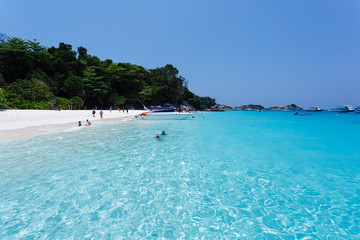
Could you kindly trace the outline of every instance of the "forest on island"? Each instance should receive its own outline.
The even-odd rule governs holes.
[[[54,109],[67,109],[69,105],[74,109],[89,109],[95,107],[106,109],[110,107],[135,108],[142,107],[137,99],[141,100],[146,106],[169,105],[175,106],[188,105],[200,110],[208,108],[216,104],[214,98],[197,96],[188,89],[188,81],[180,75],[178,69],[171,64],[153,69],[149,69],[129,63],[116,63],[109,59],[102,61],[96,56],[89,55],[86,48],[79,46],[76,52],[71,45],[60,42],[58,47],[45,47],[35,40],[26,40],[15,37],[9,37],[0,33],[0,109]]]

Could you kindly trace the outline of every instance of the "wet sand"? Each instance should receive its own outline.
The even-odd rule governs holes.
[[[141,110],[131,110],[127,113],[122,111],[114,110],[110,112],[109,110],[103,110],[103,119],[100,118],[100,110],[97,110],[94,118],[92,115],[92,110],[64,110],[60,111],[50,110],[8,110],[4,111],[0,111],[0,142],[4,142],[33,137],[44,134],[56,131],[62,131],[78,125],[79,120],[84,126],[87,118],[92,124],[97,124],[107,122],[122,121],[125,119],[135,119],[134,116],[142,112]]]

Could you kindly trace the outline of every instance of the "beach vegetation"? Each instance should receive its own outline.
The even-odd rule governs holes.
[[[84,105],[84,101],[78,96],[76,96],[71,99],[71,100],[73,108],[74,109],[82,109],[80,108]]]
[[[112,93],[109,99],[111,104],[116,107],[121,106],[125,104],[127,99],[123,96],[120,96],[116,93]]]
[[[56,105],[58,109],[67,109],[71,108],[71,106],[73,103],[71,99],[60,97],[56,97],[56,100],[55,105]]]
[[[8,108],[17,109],[26,109],[25,104],[25,99],[18,94],[15,93],[9,90],[3,89],[2,91],[5,98],[6,106],[7,104]]]
[[[178,69],[170,64],[160,67],[150,69],[130,63],[117,63],[110,59],[102,60],[95,56],[90,55],[85,47],[81,46],[74,51],[72,45],[60,42],[58,47],[53,46],[49,48],[43,46],[35,39],[30,41],[15,37],[8,37],[2,33],[0,41],[0,87],[6,90],[3,97],[10,108],[28,108],[43,109],[55,107],[65,109],[70,105],[74,109],[99,107],[97,108],[122,107],[142,107],[138,100],[139,99],[146,105],[163,105],[167,103],[175,106],[190,105],[197,109],[204,109],[216,105],[215,99],[208,97],[200,97],[188,90],[188,80],[181,76]]]
[[[71,73],[69,75],[64,82],[64,87],[63,91],[70,97],[75,96],[83,96],[85,95],[84,84],[83,79],[79,76],[77,76]]]
[[[29,102],[29,104],[27,108],[30,109],[32,109],[47,110],[51,109],[52,106],[50,102],[48,101],[42,101],[38,102]]]
[[[5,80],[0,72],[0,88],[4,86],[5,84]]]
[[[0,108],[5,109],[38,109],[40,110],[51,109],[51,105],[52,106],[50,102],[46,100],[40,101],[36,101],[24,99],[21,95],[13,92],[14,91],[8,90],[4,90],[3,88],[3,96],[5,97],[5,101],[2,101],[3,103],[5,102],[5,107],[0,107]]]
[[[50,100],[50,99],[53,95],[49,87],[45,83],[40,80],[34,78],[30,80],[26,79],[19,79],[17,80],[9,86],[9,89],[13,91],[14,93],[18,94],[24,98],[26,100],[37,102]]]
[[[0,87],[0,109],[8,109],[7,101],[4,94],[4,92]]]

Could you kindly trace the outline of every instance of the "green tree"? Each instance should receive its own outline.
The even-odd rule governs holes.
[[[10,84],[19,78],[25,78],[28,72],[30,71],[31,67],[30,52],[28,51],[28,47],[27,42],[19,38],[7,38],[7,41],[0,44],[0,72],[3,76],[6,82]]]
[[[22,51],[26,51],[29,50],[29,46],[27,41],[20,38],[15,37],[11,37],[6,39],[8,40],[5,42],[4,43],[2,47],[6,48],[7,49]]]
[[[153,88],[150,86],[145,86],[143,90],[140,93],[139,91],[139,96],[142,102],[145,102],[143,103],[147,104],[151,103],[153,96]]]
[[[73,103],[71,99],[64,98],[60,97],[56,97],[56,106],[58,106],[58,108],[63,109],[68,109],[68,106],[72,105]]]
[[[80,97],[76,96],[71,99],[71,100],[73,108],[74,109],[80,109],[84,104],[84,102]]]
[[[109,88],[109,86],[103,81],[103,76],[97,73],[98,68],[93,66],[92,66],[85,68],[83,81],[84,83],[84,87],[86,92],[86,96],[87,100],[94,104],[99,103],[103,103],[103,98],[107,95]]]
[[[48,108],[50,103],[56,104],[55,96],[64,106],[71,105],[72,99],[77,103],[77,107],[81,105],[79,99],[83,99],[85,105],[92,106],[131,105],[139,105],[137,97],[147,105],[156,105],[168,103],[176,105],[189,104],[199,108],[207,108],[216,104],[214,99],[207,97],[199,97],[190,91],[186,79],[179,75],[179,70],[170,64],[157,68],[148,70],[143,67],[129,63],[114,63],[111,59],[101,60],[96,56],[88,55],[87,49],[81,46],[75,52],[71,45],[61,42],[58,47],[45,48],[35,39],[31,41],[12,37],[8,38],[5,34],[0,34],[0,87],[6,88],[5,97],[9,107],[20,108]]]
[[[78,52],[77,50],[78,54],[78,59],[86,59],[88,55],[87,53],[87,49],[81,46],[79,47],[78,48]]]
[[[38,101],[45,101],[49,100],[52,96],[52,94],[49,87],[43,82],[37,79],[30,79],[32,80],[24,79],[19,79],[14,82],[10,87],[11,90],[17,94],[21,95],[25,100]]]
[[[52,96],[52,92],[51,92],[49,87],[43,82],[37,79],[32,79],[32,100],[37,101],[49,101]]]
[[[81,77],[79,76],[77,76],[71,73],[68,77],[64,82],[64,91],[67,95],[71,97],[76,96],[84,96],[84,85]]]
[[[4,87],[5,85],[5,80],[0,72],[0,88]]]
[[[115,93],[113,93],[111,94],[109,99],[111,104],[116,106],[120,106],[126,103],[126,98],[124,96],[120,96]]]
[[[31,80],[25,79],[19,79],[17,80],[9,86],[9,89],[22,97],[27,100],[31,100],[32,98],[32,84]]]
[[[143,82],[145,72],[144,68],[128,63],[119,63],[117,68],[118,74],[116,78],[112,78],[116,81],[115,85],[116,93],[120,95],[124,96],[131,102],[137,102],[136,98],[138,95],[142,90],[144,85],[144,80]]]
[[[5,97],[5,95],[1,87],[0,90],[0,109],[6,109],[8,108],[7,101]]]
[[[45,52],[46,50],[46,48],[40,45],[39,41],[38,43],[36,39],[33,40],[35,41],[29,41],[31,40],[26,41],[28,48],[28,50],[36,52],[39,51]]]

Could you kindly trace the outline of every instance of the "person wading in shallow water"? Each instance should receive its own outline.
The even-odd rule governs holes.
[[[85,125],[86,126],[90,126],[91,125],[91,121],[90,123],[88,119],[87,118]]]
[[[100,114],[100,118],[103,119],[103,111],[101,109]]]

